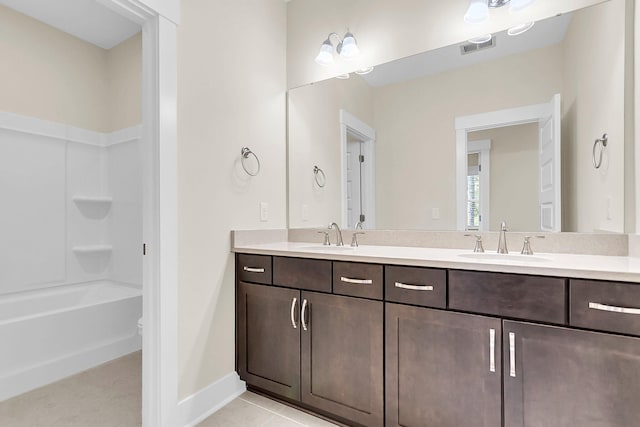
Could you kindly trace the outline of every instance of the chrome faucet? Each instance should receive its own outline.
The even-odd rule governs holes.
[[[336,230],[336,236],[337,240],[336,242],[336,246],[344,246],[341,231],[337,223],[333,222],[329,224],[328,229],[330,230],[333,228],[337,229]]]
[[[361,229],[360,230],[364,229],[363,228],[363,221],[359,221],[356,223],[355,230]]]
[[[506,232],[507,230],[505,221],[502,221],[501,226],[498,245],[497,253],[502,254],[508,254],[507,244],[506,239]]]

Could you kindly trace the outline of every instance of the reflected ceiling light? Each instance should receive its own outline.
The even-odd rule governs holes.
[[[535,0],[511,0],[511,4],[510,9],[511,12],[518,12],[524,10],[535,2]]]
[[[342,74],[335,77],[338,79],[342,79],[345,80],[350,78],[350,74],[348,73],[344,73],[346,74]]]
[[[365,75],[370,73],[373,71],[374,67],[367,67],[355,71],[356,74],[361,75]]]
[[[489,17],[489,10],[487,0],[470,0],[469,6],[464,16],[464,22],[472,24],[478,24],[486,21]]]
[[[474,44],[481,44],[485,43],[489,41],[493,38],[492,34],[487,34],[485,35],[484,35],[472,38],[467,41]]]
[[[323,43],[319,52],[314,61],[320,65],[327,66],[333,63],[333,45],[330,39],[332,35],[337,39],[338,43],[335,50],[343,59],[352,59],[358,56],[360,52],[355,38],[351,32],[347,31],[342,40],[336,33],[330,33],[327,38]]]
[[[509,28],[506,33],[510,36],[515,36],[523,34],[534,26],[534,22],[528,22]]]

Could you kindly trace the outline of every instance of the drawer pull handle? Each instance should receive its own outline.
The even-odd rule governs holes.
[[[354,279],[345,277],[342,277],[339,279],[343,282],[352,284],[356,284],[369,285],[373,284],[373,280],[371,279]]]
[[[304,332],[308,330],[308,326],[305,319],[306,319],[306,312],[308,304],[308,301],[305,299],[304,298],[301,310],[301,321],[303,328]]]
[[[510,366],[510,376],[512,377],[516,377],[516,362],[515,357],[516,357],[515,353],[516,349],[515,348],[515,333],[511,332],[509,334],[509,344]]]
[[[434,287],[430,285],[415,285],[407,284],[399,282],[395,282],[395,287],[398,288],[410,290],[421,291],[433,291]]]
[[[491,329],[489,330],[490,340],[489,346],[490,348],[490,359],[489,368],[490,372],[495,372],[495,329]]]
[[[244,266],[243,269],[244,271],[252,273],[264,273],[266,269],[262,268],[255,268]]]
[[[297,324],[295,320],[295,309],[297,301],[297,298],[294,297],[292,301],[290,315],[291,318],[291,322],[293,329],[297,329]]]
[[[628,314],[640,315],[640,309],[635,308],[621,307],[602,304],[599,303],[589,302],[588,307],[592,309],[603,311],[619,313]]]

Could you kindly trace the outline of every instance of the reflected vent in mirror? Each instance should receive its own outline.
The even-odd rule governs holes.
[[[464,44],[460,46],[461,55],[466,55],[472,53],[477,52],[495,47],[496,45],[495,41],[497,37],[492,37],[491,39],[485,42],[481,43],[470,43]]]

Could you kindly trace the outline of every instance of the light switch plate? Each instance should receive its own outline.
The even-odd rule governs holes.
[[[266,222],[267,221],[268,221],[269,212],[268,207],[268,203],[266,202],[261,202],[260,205],[260,221]]]

